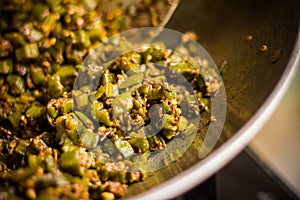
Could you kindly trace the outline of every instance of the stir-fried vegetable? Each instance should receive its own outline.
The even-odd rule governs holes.
[[[153,74],[159,82],[145,81],[145,73],[136,73],[128,76],[127,72],[148,63],[159,63],[170,68],[174,72],[181,73],[193,86],[201,111],[209,111],[209,96],[218,90],[218,84],[212,80],[208,83],[203,80],[199,71],[186,60],[181,60],[169,51],[157,48],[150,48],[140,51],[132,51],[119,57],[103,72],[95,92],[85,87],[73,91],[73,84],[86,56],[94,48],[113,34],[134,27],[159,25],[172,1],[158,0],[141,0],[134,4],[123,1],[94,0],[1,0],[0,5],[0,197],[6,199],[111,199],[123,197],[128,184],[144,180],[147,175],[142,167],[137,167],[134,163],[138,160],[146,160],[150,152],[164,149],[171,140],[178,136],[187,137],[198,129],[191,119],[195,113],[190,112],[183,116],[182,109],[192,110],[187,102],[194,101],[176,93],[173,86],[163,84],[166,74],[161,74],[158,68],[148,73]],[[93,113],[86,113],[91,107]],[[162,107],[154,107],[159,103]],[[143,153],[143,157],[136,156]],[[77,110],[72,109],[75,105]]]

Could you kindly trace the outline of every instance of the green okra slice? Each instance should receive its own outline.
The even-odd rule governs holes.
[[[6,33],[6,37],[13,43],[14,47],[21,47],[25,46],[26,42],[27,43],[23,34],[22,33],[12,32],[7,34]]]
[[[23,47],[16,49],[15,54],[17,62],[18,61],[23,61],[27,59],[34,59],[36,58],[40,55],[39,52],[38,44],[36,43],[28,43],[30,44],[25,44]]]
[[[45,81],[45,74],[42,68],[35,66],[31,65],[30,68],[31,80],[32,78],[33,83],[37,86],[41,84]]]
[[[83,30],[79,30],[74,32],[76,40],[75,38],[75,44],[80,45],[81,45],[86,48],[88,48],[91,44],[89,34],[87,31]]]
[[[138,149],[142,152],[144,153],[145,152],[149,151],[149,142],[146,137],[139,137],[141,136],[134,137],[134,136],[130,138],[129,142],[134,148]]]
[[[60,81],[60,77],[58,75],[54,75],[50,77],[47,83],[48,89],[48,93],[50,98],[52,99],[52,98],[56,99],[56,98],[60,97],[63,92],[63,90],[64,86],[62,85]]]
[[[88,149],[92,149],[96,147],[98,145],[99,135],[98,135],[91,130],[89,129],[85,129],[87,130],[84,130],[81,134],[80,138],[81,142],[84,146],[85,147]]]
[[[95,114],[96,112],[96,117],[98,121],[99,122],[100,122],[108,126],[112,126],[115,124],[111,121],[109,113],[107,110],[108,109],[97,109],[96,107]]]
[[[59,163],[62,170],[73,175],[78,176],[83,176],[85,172],[89,167],[90,163],[90,159],[87,153],[84,151],[78,148],[76,148],[72,150],[64,153],[61,155]]]
[[[133,99],[131,95],[131,93],[122,93],[113,100],[112,104],[113,114],[117,116],[122,114],[126,112],[131,110],[133,107]]]
[[[72,111],[73,109],[73,99],[69,99],[71,98],[67,99],[66,99],[63,104],[60,105],[60,109],[61,113],[68,113]]]
[[[0,74],[8,74],[12,73],[13,69],[13,60],[11,59],[5,59],[1,60],[0,58]]]
[[[43,117],[46,113],[46,108],[43,106],[33,106],[31,107],[27,110],[25,114],[27,119],[39,119]]]
[[[119,151],[120,151],[125,158],[127,158],[134,154],[134,150],[128,141],[124,140],[117,139],[114,143]]]
[[[126,78],[125,79],[123,82],[120,82],[120,86],[119,87],[120,89],[129,88],[142,82],[143,78],[143,73],[136,73]]]
[[[55,26],[54,26],[57,21],[59,17],[59,14],[55,13],[52,13],[48,15],[44,20],[42,24],[42,29],[45,36],[48,36],[52,30],[53,30]]]
[[[8,116],[8,119],[13,126],[13,127],[17,129],[19,126],[22,114],[20,111],[17,111],[12,114]]]
[[[14,150],[17,154],[24,156],[25,156],[26,153],[29,147],[30,143],[29,141],[23,140],[19,140],[17,145]]]
[[[46,18],[49,14],[50,13],[49,8],[48,6],[42,3],[35,3],[32,8],[32,14],[36,20],[41,21]]]
[[[62,78],[76,76],[77,74],[77,72],[75,68],[71,65],[65,65],[61,66],[57,72],[55,73]]]
[[[24,93],[26,89],[25,83],[23,78],[18,75],[14,74],[9,74],[6,79],[9,86],[9,90],[11,94],[16,95],[18,95]]]

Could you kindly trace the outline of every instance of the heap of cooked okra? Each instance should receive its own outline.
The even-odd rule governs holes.
[[[125,92],[118,96],[118,101],[113,102],[114,88],[130,69],[149,62],[162,62],[167,66],[172,66],[172,55],[161,49],[150,48],[140,52],[134,51],[121,56],[108,68],[104,71],[95,95],[95,101],[89,102],[89,96],[81,91],[73,91],[74,81],[83,62],[89,51],[113,34],[132,27],[158,25],[171,1],[155,0],[142,0],[136,5],[128,5],[122,1],[116,1],[115,5],[108,7],[106,1],[98,0],[1,0],[0,5],[0,199],[112,199],[124,196],[127,185],[144,179],[146,175],[142,168],[129,170],[135,167],[133,154],[150,152],[163,149],[170,140],[179,134],[186,134],[197,127],[181,116],[181,111],[172,88],[151,82],[144,82],[135,93]],[[135,137],[119,128],[127,119],[114,120],[112,114],[121,115],[129,111],[135,125],[146,125],[149,121],[149,108],[159,101],[166,111],[164,115],[165,123],[161,133],[151,137]],[[201,110],[207,110],[209,101],[206,97],[217,90],[216,84],[205,85],[199,71],[183,60],[172,68],[186,77],[194,87]],[[100,127],[95,127],[92,120],[82,112],[73,110],[74,104],[83,109],[91,103],[95,109],[95,116]],[[129,159],[112,160],[109,153],[104,151],[100,146],[114,144],[115,155]],[[80,93],[73,103],[72,95],[76,92]],[[133,80],[126,88],[137,85]],[[123,125],[129,129],[131,125]],[[108,140],[112,143],[104,143]]]

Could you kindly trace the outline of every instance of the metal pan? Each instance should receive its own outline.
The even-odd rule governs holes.
[[[198,34],[200,42],[214,59],[215,63],[219,64],[226,60],[228,65],[223,75],[227,99],[227,116],[221,139],[224,143],[220,145],[209,155],[203,159],[199,159],[196,147],[191,146],[181,159],[167,167],[156,172],[143,182],[131,185],[128,189],[127,197],[134,199],[167,199],[174,198],[202,182],[221,168],[240,152],[255,135],[271,115],[284,95],[294,75],[299,62],[300,46],[300,31],[299,27],[300,17],[300,2],[296,0],[267,0],[263,1],[257,0],[248,1],[230,0],[182,0],[170,21],[166,27],[182,32],[189,31],[194,31]],[[263,45],[267,47],[266,51],[260,50]]]

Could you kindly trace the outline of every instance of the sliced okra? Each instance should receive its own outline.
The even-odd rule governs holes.
[[[62,170],[76,176],[83,176],[88,168],[90,164],[90,159],[87,153],[84,151],[78,148],[64,153],[63,153],[60,158],[59,163]]]
[[[99,122],[100,122],[108,126],[112,126],[115,124],[111,121],[109,113],[107,110],[108,109],[97,109],[96,107],[95,114],[96,112],[96,117],[98,121]]]
[[[28,43],[30,44],[25,44],[24,46],[17,49],[16,48],[15,54],[17,62],[18,61],[22,61],[28,59],[34,59],[38,57],[39,56],[39,52],[38,45],[37,43]]]
[[[43,69],[39,67],[31,65],[30,70],[31,78],[34,84],[37,86],[41,84],[45,81],[45,75]]]
[[[60,77],[58,75],[54,75],[50,77],[47,83],[48,89],[48,94],[51,99],[53,98],[55,99],[59,97],[60,97],[63,92],[63,90],[64,86],[62,85],[60,81]]]
[[[17,111],[12,114],[8,116],[8,119],[15,129],[17,129],[19,126],[22,114],[20,111]]]
[[[25,88],[25,83],[23,78],[17,75],[13,74],[9,74],[6,79],[9,86],[9,92],[14,95],[19,95],[25,92],[26,86]]]
[[[96,147],[98,143],[99,137],[99,135],[98,135],[91,130],[89,129],[84,130],[81,134],[80,139],[80,140],[83,145],[88,149],[92,149]]]
[[[131,95],[131,93],[124,93],[122,94],[121,94],[114,99],[112,103],[112,107],[114,115],[118,116],[126,112],[131,110],[133,107],[133,99]]]
[[[2,59],[4,60],[0,60],[0,74],[8,74],[12,73],[13,69],[13,63],[12,59]]]

